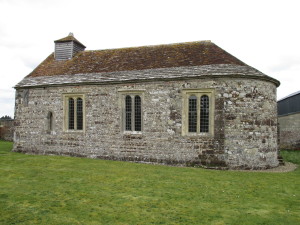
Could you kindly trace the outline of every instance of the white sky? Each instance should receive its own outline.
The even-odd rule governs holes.
[[[73,32],[76,38],[91,50],[184,42],[193,41],[210,40],[239,59],[251,66],[280,81],[281,85],[278,89],[278,99],[299,90],[300,72],[300,0],[294,0],[181,0],[57,0],[0,0],[0,116],[8,115],[13,117],[14,111],[14,86],[28,74],[54,50],[54,40],[62,38]]]

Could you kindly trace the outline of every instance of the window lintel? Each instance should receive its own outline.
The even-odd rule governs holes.
[[[143,89],[119,89],[118,92],[121,93],[130,93],[128,94],[133,93],[131,94],[139,93],[143,93],[147,90]]]
[[[182,91],[183,95],[194,94],[198,94],[196,93],[203,94],[213,94],[215,90],[216,89],[210,88],[205,88],[201,89],[202,88],[198,89],[183,89]]]

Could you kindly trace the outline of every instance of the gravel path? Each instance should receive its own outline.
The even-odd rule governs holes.
[[[240,170],[238,171],[249,172],[271,172],[275,173],[288,172],[294,171],[298,166],[297,164],[294,164],[290,162],[285,162],[285,165],[281,165],[275,168],[268,169],[262,170]]]

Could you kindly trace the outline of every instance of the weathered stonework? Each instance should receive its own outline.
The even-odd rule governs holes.
[[[14,126],[14,120],[10,119],[12,120],[0,120],[0,140],[12,141],[13,140]]]
[[[77,156],[106,159],[173,164],[196,165],[215,168],[258,169],[278,166],[277,155],[277,121],[276,98],[276,85],[272,82],[255,79],[239,78],[233,79],[227,78],[203,79],[177,80],[98,85],[57,86],[49,86],[26,89],[18,87],[16,97],[16,126],[14,151],[38,154],[53,154]],[[182,136],[182,90],[187,88],[196,89],[211,88],[215,89],[214,137]],[[118,91],[123,89],[134,90],[144,90],[143,115],[143,129],[141,134],[127,133],[121,130],[121,109]],[[63,93],[85,93],[86,124],[84,132],[78,131],[70,132],[63,129],[64,120],[63,115]],[[47,130],[47,115],[50,110],[54,115],[54,127],[50,134]],[[24,91],[29,89],[28,105],[24,104]]]
[[[278,117],[278,120],[280,128],[280,149],[300,150],[300,113],[294,113],[287,115]]]
[[[277,166],[277,123],[276,90],[279,82],[242,62],[210,41],[195,42],[143,47],[89,51],[84,51],[84,46],[72,35],[55,42],[55,53],[46,58],[37,68],[16,85],[14,151],[35,154],[53,154],[117,160],[123,160],[150,163],[159,163],[225,169],[263,169]],[[71,52],[73,44],[81,45],[75,52]]]

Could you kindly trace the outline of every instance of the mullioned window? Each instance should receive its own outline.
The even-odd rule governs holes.
[[[143,91],[139,90],[123,90],[119,91],[120,95],[122,112],[121,119],[122,117],[122,123],[123,131],[126,132],[142,132],[143,125],[142,106],[142,101],[144,93]]]
[[[82,131],[84,130],[85,118],[84,95],[82,94],[65,94],[64,97],[64,127],[65,131]]]
[[[213,135],[214,121],[213,119],[214,115],[214,89],[184,89],[183,92],[183,114],[182,135],[204,135],[206,136]]]

